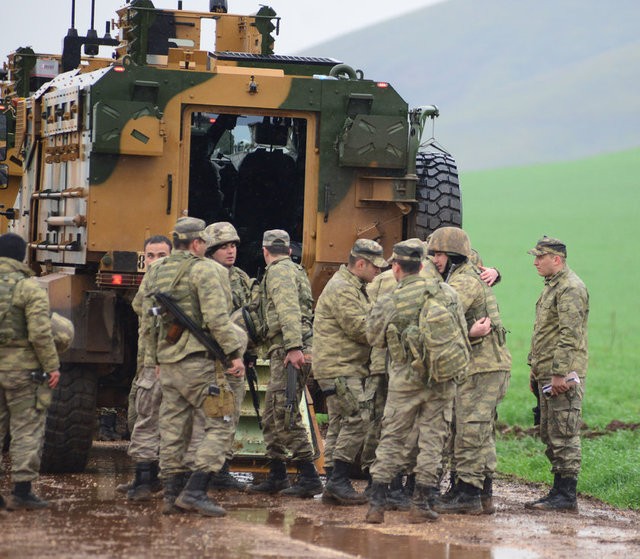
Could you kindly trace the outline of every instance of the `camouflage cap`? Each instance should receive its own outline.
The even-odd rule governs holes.
[[[539,240],[534,248],[528,251],[528,254],[536,256],[541,256],[545,254],[551,254],[566,257],[567,255],[566,245],[560,240],[556,238],[545,236]]]
[[[368,239],[357,239],[350,252],[351,256],[359,258],[363,258],[371,262],[375,266],[379,268],[387,267],[387,263],[383,256],[383,247],[375,241]]]
[[[280,229],[276,229],[272,230],[264,231],[262,247],[283,247],[288,248],[290,245],[290,239],[289,235],[286,231]]]
[[[239,243],[240,239],[234,226],[228,222],[216,222],[206,227],[205,233],[209,239],[207,242],[207,248],[210,248],[226,244],[226,243],[235,242]]]
[[[185,241],[199,238],[205,241],[208,241],[208,236],[205,232],[206,224],[202,219],[191,217],[180,217],[177,221],[172,233],[174,240],[178,240]]]
[[[68,319],[55,312],[53,312],[51,316],[51,323],[52,333],[57,352],[62,353],[66,351],[70,347],[74,337],[74,332],[75,334],[73,323]]]
[[[424,251],[423,242],[416,238],[412,238],[398,243],[394,245],[392,255],[388,262],[390,264],[394,261],[398,261],[421,262],[424,256]]]

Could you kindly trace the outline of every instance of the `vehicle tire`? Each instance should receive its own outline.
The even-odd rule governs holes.
[[[86,466],[92,442],[96,421],[95,417],[97,388],[97,376],[84,365],[66,365],[61,368],[60,382],[52,394],[52,402],[48,411],[41,464],[41,473],[75,473],[84,471]]]
[[[461,195],[457,168],[454,160],[450,155],[442,153],[436,153],[418,152],[416,159],[416,172],[418,179],[416,190],[417,209],[415,213],[414,235],[424,241],[430,233],[443,226],[462,226],[462,210]]]

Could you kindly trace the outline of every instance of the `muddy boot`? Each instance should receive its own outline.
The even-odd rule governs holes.
[[[158,461],[153,461],[155,462],[150,462],[151,466],[151,474],[150,487],[151,493],[155,494],[162,491],[163,487],[162,482],[158,476],[159,472],[159,468]],[[115,488],[116,492],[126,494],[132,489],[134,488],[136,482],[135,477],[132,481],[125,483],[117,485]]]
[[[155,475],[155,479],[157,482],[157,467],[152,475],[152,462],[140,462],[136,464],[135,478],[127,493],[127,499],[138,502],[150,500],[152,495],[151,485],[152,481],[152,476]]]
[[[208,498],[207,491],[211,475],[209,472],[193,472],[186,485],[177,498],[174,505],[188,511],[195,511],[205,516],[218,517],[226,516],[226,511]]]
[[[212,489],[222,491],[228,490],[245,491],[246,485],[238,480],[230,473],[228,460],[226,460],[221,470],[216,474],[212,474],[210,480],[209,489]]]
[[[492,498],[493,494],[492,487],[492,478],[487,476],[484,480],[483,486],[480,497],[483,511],[482,509],[483,514],[490,515],[495,514],[496,510]]]
[[[331,479],[326,483],[323,494],[323,503],[325,500],[325,495],[331,498],[341,505],[360,505],[367,503],[367,497],[363,494],[356,491],[353,487],[349,478],[349,472],[352,464],[339,460],[334,460],[334,470]]]
[[[181,513],[184,511],[176,506],[175,502],[178,496],[184,488],[187,481],[190,478],[191,472],[184,472],[165,478],[163,484],[164,488],[162,513],[167,515]]]
[[[99,424],[98,441],[115,441],[120,440],[120,436],[117,434],[116,429],[117,413],[114,411],[109,411],[100,415],[99,420]]]
[[[388,484],[376,482],[372,482],[372,487],[369,499],[369,508],[366,515],[365,520],[366,523],[380,524],[384,522],[384,515],[388,490]]]
[[[275,494],[290,486],[284,462],[279,460],[272,460],[270,466],[270,471],[267,478],[259,484],[254,485],[250,485],[247,489],[248,492]]]
[[[323,491],[323,486],[313,462],[309,461],[301,461],[299,464],[299,473],[298,478],[295,484],[288,488],[280,491],[280,495],[287,496],[291,496],[301,498],[312,498]],[[333,475],[335,476],[335,463]]]
[[[434,492],[439,493],[438,488],[424,486],[417,484],[414,489],[408,521],[413,524],[422,523],[426,521],[432,522],[438,519],[439,517],[438,513],[433,510],[430,505],[430,499],[432,499]]]
[[[50,504],[46,501],[41,499],[31,492],[31,481],[26,482],[17,482],[14,484],[14,488],[11,494],[8,498],[6,504],[7,510],[34,509],[38,509],[47,508]]]
[[[403,474],[399,472],[393,479],[390,485],[386,501],[387,510],[409,511],[411,507],[411,501],[405,493],[403,483]]]
[[[483,510],[480,495],[480,489],[459,479],[455,491],[451,499],[446,502],[435,503],[433,507],[436,512],[443,514],[471,514],[473,515],[482,514]]]
[[[559,479],[558,488],[557,492],[549,498],[539,503],[532,505],[530,508],[534,510],[551,511],[557,511],[578,512],[577,497],[576,493],[577,479],[564,477]]]
[[[0,493],[0,516],[6,516],[7,514],[6,507],[6,503],[3,496]]]
[[[558,492],[561,478],[560,474],[556,473],[554,475],[554,482],[552,487],[546,496],[536,500],[525,503],[524,507],[527,509],[536,509],[538,505],[544,503],[550,499],[556,496]]]

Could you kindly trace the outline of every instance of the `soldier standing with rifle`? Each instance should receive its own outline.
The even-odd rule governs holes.
[[[313,461],[313,450],[306,433],[297,405],[301,398],[309,366],[305,358],[304,349],[311,344],[312,330],[312,308],[313,302],[310,285],[305,270],[290,259],[290,236],[285,230],[269,230],[263,234],[263,255],[267,265],[261,286],[264,297],[263,305],[267,324],[267,349],[270,361],[270,379],[265,396],[264,425],[263,433],[270,465],[269,475],[264,482],[249,487],[249,492],[276,493],[304,498],[312,497],[322,491],[322,485]],[[291,453],[300,473],[296,485],[290,486],[285,463],[288,449]]]
[[[158,365],[163,397],[160,412],[160,466],[164,483],[164,512],[171,513],[177,508],[193,510],[207,516],[225,516],[225,510],[209,499],[207,493],[210,476],[223,468],[227,446],[227,425],[234,413],[233,396],[222,374],[216,374],[216,360],[230,363],[226,373],[239,377],[244,376],[243,344],[229,317],[231,296],[229,285],[219,273],[214,263],[204,258],[208,239],[204,231],[205,223],[200,219],[185,217],[177,221],[173,235],[174,252],[147,272],[147,296],[143,309],[143,331],[148,338],[148,356]],[[200,409],[205,415],[205,436],[195,453],[193,471],[187,469],[184,458],[191,435],[194,415]]]

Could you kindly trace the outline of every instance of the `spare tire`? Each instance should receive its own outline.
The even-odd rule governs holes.
[[[52,402],[49,408],[46,423],[43,451],[40,470],[44,473],[76,473],[84,471],[92,444],[94,430],[96,422],[95,416],[97,389],[97,375],[85,365],[64,365],[61,369],[60,380],[52,395]]]
[[[454,160],[449,154],[430,152],[418,152],[416,159],[416,173],[418,177],[416,188],[417,207],[415,212],[414,235],[423,240],[436,229],[445,226],[462,227],[462,211],[461,194],[457,168]]]

